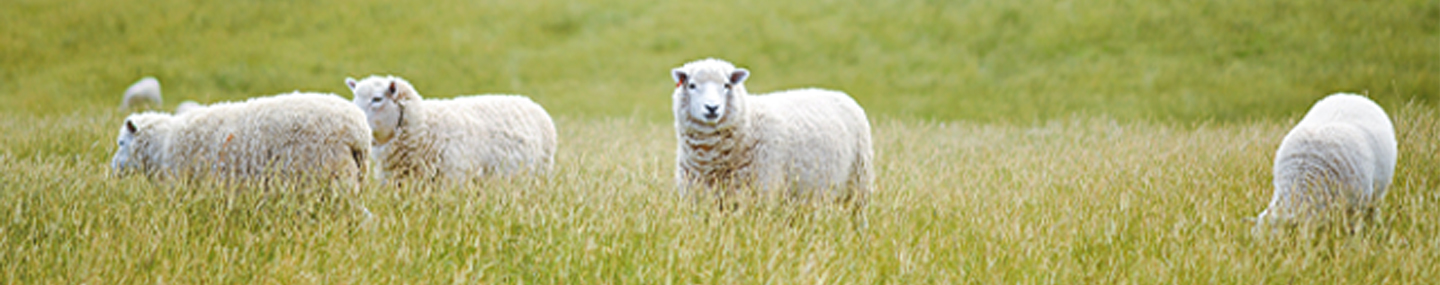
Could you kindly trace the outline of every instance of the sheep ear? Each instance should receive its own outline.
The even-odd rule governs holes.
[[[730,83],[733,84],[738,85],[744,82],[748,78],[749,74],[747,69],[740,68],[733,71],[730,76]]]
[[[125,122],[125,126],[126,132],[131,133],[135,133],[139,130],[138,129],[135,125],[132,120],[128,119]]]
[[[353,91],[357,86],[357,82],[354,78],[347,77],[345,80],[346,85]]]
[[[398,98],[398,93],[397,82],[395,81],[391,81],[386,90],[385,97],[389,98],[393,100]]]
[[[672,76],[677,84],[677,86],[685,83],[688,79],[688,74],[683,70],[679,68],[675,68],[677,69],[672,69]]]

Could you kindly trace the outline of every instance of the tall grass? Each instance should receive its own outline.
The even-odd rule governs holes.
[[[1394,109],[1401,153],[1394,186],[1381,205],[1380,225],[1358,235],[1326,235],[1323,239],[1263,242],[1250,236],[1250,221],[1268,202],[1270,157],[1293,120],[1181,125],[1119,122],[1106,117],[1077,117],[1031,126],[875,118],[878,188],[868,209],[869,227],[856,231],[846,211],[837,207],[803,213],[773,207],[740,214],[723,214],[685,202],[673,192],[673,131],[669,125],[634,119],[559,118],[562,142],[554,178],[491,181],[468,187],[407,190],[373,184],[359,197],[377,216],[367,224],[330,207],[285,194],[231,193],[206,188],[160,186],[138,178],[115,179],[103,176],[110,136],[85,113],[44,118],[32,125],[7,125],[3,132],[35,134],[32,138],[6,137],[0,179],[0,274],[7,282],[114,283],[439,283],[475,281],[513,283],[961,283],[1213,283],[1424,283],[1437,278],[1434,259],[1440,252],[1440,198],[1437,194],[1437,115],[1434,109],[1411,104]],[[75,148],[64,155],[41,152],[60,148],[49,141]]]
[[[430,1],[416,4],[376,1],[16,1],[0,2],[0,146],[0,283],[673,283],[1427,283],[1440,277],[1440,160],[1440,3],[1433,1],[953,1],[541,1]],[[371,183],[358,197],[377,217],[367,222],[306,194],[218,190],[206,185],[168,185],[134,177],[109,177],[108,161],[123,112],[114,109],[125,86],[144,75],[156,75],[164,85],[167,108],[183,100],[214,102],[299,90],[345,93],[343,78],[375,73],[405,76],[428,98],[490,92],[529,94],[556,116],[561,141],[554,178],[498,180],[457,187],[402,189]],[[876,139],[877,190],[867,210],[869,226],[858,231],[842,208],[800,212],[777,206],[728,215],[686,202],[673,192],[674,134],[669,121],[669,68],[709,55],[731,60],[755,73],[747,86],[756,92],[814,85],[854,94],[870,115]],[[1379,224],[1361,234],[1329,234],[1313,240],[1256,241],[1247,218],[1261,211],[1271,194],[1269,164],[1281,138],[1315,99],[1335,91],[1366,92],[1389,111],[1397,126],[1400,156],[1394,184],[1380,206]]]

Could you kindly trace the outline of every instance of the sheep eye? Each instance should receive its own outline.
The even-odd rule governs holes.
[[[696,89],[696,85],[693,83],[689,83],[687,87],[690,89]]]
[[[372,97],[372,103],[378,103],[382,101],[383,99],[383,97],[382,97],[376,96],[378,97]]]
[[[726,83],[725,85],[724,83],[724,88],[728,90],[729,89],[731,89],[732,85],[730,83]]]

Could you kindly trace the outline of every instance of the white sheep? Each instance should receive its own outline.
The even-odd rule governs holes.
[[[367,172],[370,149],[370,132],[363,113],[341,97],[331,94],[296,93],[256,98],[243,102],[221,103],[175,115],[153,112],[133,114],[126,118],[119,132],[118,147],[112,161],[112,167],[118,177],[138,172],[159,180],[179,179],[186,180],[211,179],[242,182],[288,181],[301,182],[317,179],[336,181],[351,185],[357,190]]]
[[[1274,193],[1267,209],[1258,215],[1255,230],[1256,234],[1263,234],[1264,230],[1276,226],[1318,222],[1326,215],[1338,213],[1348,215],[1371,213],[1375,203],[1383,197],[1392,179],[1397,157],[1397,143],[1392,123],[1382,108],[1372,101],[1358,95],[1339,93],[1320,100],[1285,137],[1275,155],[1273,174]]]
[[[870,127],[863,109],[849,96],[840,92],[816,89],[803,89],[753,96],[747,93],[744,84],[750,72],[718,59],[706,59],[688,63],[671,71],[677,84],[673,94],[673,108],[678,145],[676,176],[678,192],[695,199],[707,194],[722,201],[742,189],[751,189],[761,193],[783,189],[790,199],[807,200],[816,196],[842,203],[849,203],[857,213],[866,203],[873,184],[873,153]]]
[[[161,87],[159,81],[153,77],[144,77],[127,88],[124,94],[120,108],[122,109],[143,108],[158,106],[162,104]]]
[[[354,95],[354,104],[364,111],[373,132],[375,151],[386,180],[439,179],[450,181],[474,180],[483,177],[523,174],[549,174],[553,164],[557,141],[556,131],[552,119],[542,107],[526,97],[511,95],[470,96],[438,100],[425,100],[407,80],[393,76],[371,76],[363,80],[345,79]]]
[[[174,114],[181,114],[190,111],[205,107],[197,102],[188,100],[180,103],[177,107]]]

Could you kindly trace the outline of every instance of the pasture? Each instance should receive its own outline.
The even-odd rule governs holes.
[[[1351,2],[1305,1],[865,1],[831,0],[797,2],[745,0],[711,3],[663,1],[434,1],[423,3],[372,1],[19,1],[0,3],[0,120],[0,251],[0,283],[893,283],[1342,283],[1428,283],[1440,275],[1440,91],[1440,4],[1433,1]],[[377,217],[366,224],[304,194],[221,191],[205,184],[163,185],[138,177],[110,178],[109,161],[124,112],[115,109],[124,87],[145,75],[161,79],[167,110],[184,100],[215,102],[301,90],[349,94],[342,79],[373,74],[403,75],[429,98],[481,93],[513,93],[531,96],[555,117],[560,139],[555,175],[548,179],[516,179],[437,189],[400,188],[371,184],[359,197]],[[671,117],[669,68],[712,55],[752,70],[747,86],[754,93],[808,86],[848,91],[867,110],[875,134],[877,189],[866,212],[870,226],[857,230],[842,209],[795,210],[761,205],[739,213],[721,213],[686,202],[673,192],[675,140]],[[1283,135],[1316,99],[1341,91],[1367,94],[1385,108],[1395,123],[1400,153],[1393,186],[1380,205],[1379,223],[1360,234],[1328,233],[1313,239],[1261,242],[1250,235],[1250,221],[1270,199],[1270,162]]]

